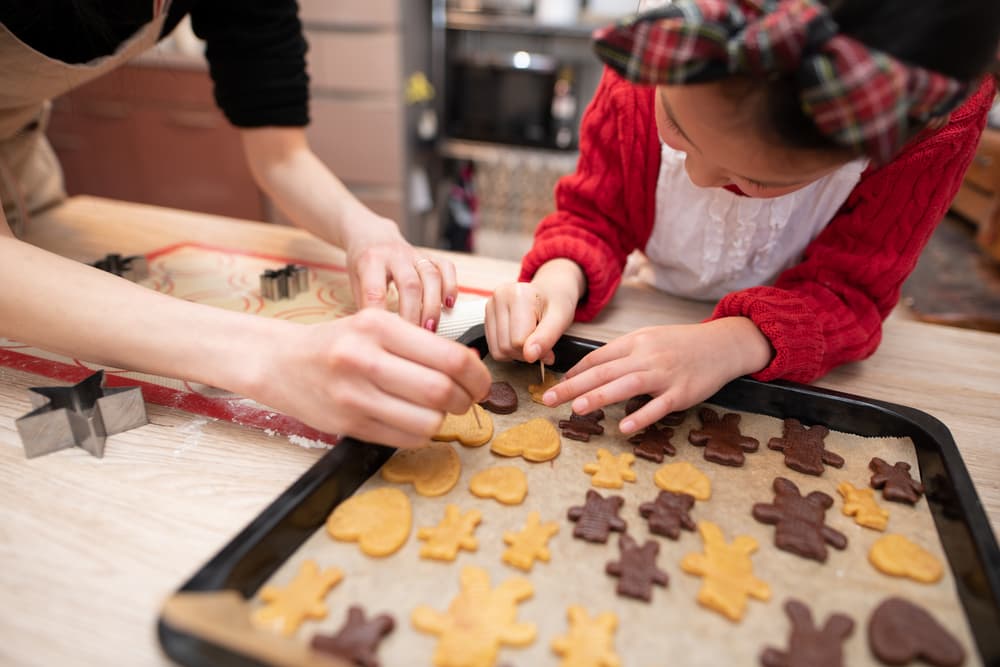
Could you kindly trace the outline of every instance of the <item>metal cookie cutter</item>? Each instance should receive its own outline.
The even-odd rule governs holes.
[[[22,441],[28,459],[78,445],[97,458],[103,457],[106,437],[149,423],[140,387],[105,388],[103,369],[71,387],[43,387],[31,388],[30,400],[34,409],[15,422]]]
[[[142,255],[124,256],[117,254],[108,254],[104,258],[93,263],[92,266],[99,269],[127,279],[134,282],[142,280],[148,277],[149,273],[148,263],[146,257]]]
[[[309,276],[307,267],[294,264],[289,264],[281,269],[265,270],[260,276],[260,290],[263,297],[269,300],[276,300],[292,298],[309,289]]]

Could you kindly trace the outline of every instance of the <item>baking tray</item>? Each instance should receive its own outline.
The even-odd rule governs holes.
[[[706,402],[729,409],[825,425],[833,430],[871,437],[909,437],[914,443],[922,479],[927,487],[926,499],[954,576],[956,589],[984,665],[1000,667],[1000,549],[950,432],[944,424],[926,413],[906,406],[783,381],[767,383],[741,377],[728,384]],[[177,591],[181,592],[235,591],[248,600],[304,542],[322,526],[333,509],[355,491],[387,461],[395,449],[346,437],[307,471]],[[165,653],[174,661],[190,667],[247,667],[267,664],[173,627],[162,616],[158,622],[158,637]],[[564,372],[603,343],[566,335],[555,345],[555,371]],[[485,356],[488,344],[481,324],[458,339]]]

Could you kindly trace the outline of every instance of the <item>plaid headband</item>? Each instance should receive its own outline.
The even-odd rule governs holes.
[[[635,16],[594,33],[597,56],[626,79],[639,84],[677,84],[709,82],[735,75],[767,76],[776,73],[795,73],[798,82],[802,109],[825,136],[882,164],[889,162],[910,138],[933,118],[943,116],[957,108],[972,90],[972,85],[902,62],[841,33],[826,7],[817,0],[675,0],[672,4]]]

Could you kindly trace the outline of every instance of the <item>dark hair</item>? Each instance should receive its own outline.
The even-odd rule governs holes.
[[[1000,0],[824,0],[843,34],[853,37],[871,48],[887,53],[907,63],[938,72],[959,80],[971,82],[995,68],[1000,34]],[[735,81],[727,85],[729,95],[756,104],[760,124],[765,133],[784,145],[802,149],[845,150],[820,132],[802,110],[794,74],[767,79],[761,87],[761,81]]]

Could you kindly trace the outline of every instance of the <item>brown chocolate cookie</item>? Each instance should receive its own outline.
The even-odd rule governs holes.
[[[647,404],[654,397],[644,394],[633,397],[626,402],[625,413],[627,415],[637,411]],[[668,427],[677,426],[683,423],[687,415],[686,411],[679,411],[677,412],[671,412],[658,420],[657,424]]]
[[[316,634],[312,639],[310,647],[317,651],[339,657],[362,667],[380,667],[376,654],[376,649],[383,638],[394,630],[395,623],[392,617],[386,614],[381,614],[370,620],[365,620],[365,613],[360,606],[350,606],[345,624],[333,635]]]
[[[576,538],[591,542],[607,543],[610,531],[623,532],[627,529],[627,523],[619,517],[619,512],[624,503],[624,499],[620,496],[612,496],[605,498],[592,489],[587,492],[584,506],[575,506],[570,508],[567,515],[570,521],[577,522],[572,535]]]
[[[775,525],[775,544],[778,548],[803,557],[823,562],[827,559],[827,544],[841,550],[847,546],[847,537],[838,531],[825,525],[825,512],[832,505],[834,500],[828,495],[817,490],[803,497],[795,484],[786,478],[779,477],[774,480],[773,486],[775,497],[773,504],[758,503],[753,506],[752,516],[764,524]]]
[[[659,550],[659,544],[654,541],[648,541],[640,547],[635,540],[625,533],[619,537],[620,560],[606,563],[606,574],[619,578],[616,588],[618,595],[639,599],[649,602],[652,597],[652,586],[655,584],[666,587],[669,580],[667,573],[656,567],[656,560]]]
[[[605,428],[598,422],[605,417],[602,410],[598,410],[582,415],[571,413],[570,419],[560,420],[558,424],[563,436],[567,438],[584,442],[589,442],[592,435],[603,435]]]
[[[905,462],[898,462],[893,465],[878,457],[874,457],[870,462],[869,467],[873,472],[870,482],[871,488],[882,489],[883,498],[890,501],[905,503],[912,505],[916,503],[924,492],[924,485],[913,479],[910,474],[911,466]]]
[[[761,664],[765,667],[840,667],[844,664],[843,643],[853,633],[854,621],[844,614],[832,614],[821,629],[814,625],[811,612],[805,604],[795,599],[789,599],[784,607],[792,626],[787,650],[783,651],[773,648],[768,648],[761,654]]]
[[[695,498],[689,494],[666,491],[661,491],[653,502],[642,503],[639,508],[640,515],[648,520],[648,525],[651,533],[678,540],[682,528],[693,532],[697,526],[689,514],[695,503]]]
[[[830,433],[826,427],[818,425],[808,428],[795,419],[785,419],[783,437],[770,439],[767,448],[784,452],[784,463],[789,468],[805,474],[820,476],[824,470],[824,464],[839,468],[844,466],[844,458],[825,449],[824,439]]]
[[[905,665],[917,659],[938,667],[957,667],[964,663],[965,653],[960,643],[925,610],[901,598],[894,597],[884,600],[873,612],[868,623],[868,639],[871,650],[878,659],[889,665]]]
[[[670,440],[674,433],[672,428],[659,429],[656,425],[650,425],[647,429],[630,437],[627,442],[636,445],[633,451],[635,456],[658,463],[662,463],[665,455],[675,456],[676,450]]]
[[[688,438],[691,444],[705,447],[704,456],[705,460],[723,465],[738,467],[743,465],[745,459],[744,452],[755,452],[760,444],[756,439],[744,436],[739,431],[740,414],[726,413],[722,418],[712,409],[703,406],[698,412],[703,428],[690,431]]]
[[[501,381],[492,383],[488,397],[479,403],[483,408],[497,414],[510,414],[516,411],[518,407],[518,399],[516,391],[511,384],[505,381]]]

